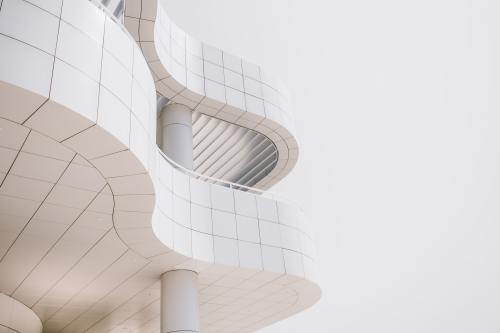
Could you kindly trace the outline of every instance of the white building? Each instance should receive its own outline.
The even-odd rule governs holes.
[[[306,221],[297,207],[265,192],[290,172],[299,156],[293,124],[281,86],[255,65],[191,38],[171,21],[163,4],[156,0],[98,1],[78,0],[0,0],[0,332],[159,332],[231,332],[251,332],[310,307],[321,296],[314,268],[314,247]]]

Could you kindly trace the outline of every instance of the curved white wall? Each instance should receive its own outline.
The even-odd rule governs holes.
[[[295,135],[294,122],[284,87],[259,67],[233,55],[199,41],[183,31],[169,18],[165,4],[154,0],[129,0],[126,5],[125,24],[140,45],[154,77],[157,92],[177,103],[183,104],[199,112],[257,131],[271,139],[278,149],[279,157],[278,163],[271,173],[262,179],[255,187],[267,189],[287,175],[295,165],[298,157],[298,147]]]
[[[175,168],[162,157],[156,145],[156,99],[154,82],[143,54],[133,39],[123,28],[87,0],[65,0],[61,8],[56,0],[37,2],[37,7],[25,0],[3,0],[0,14],[0,116],[23,125],[50,137],[83,156],[97,169],[111,188],[114,202],[113,222],[116,232],[127,247],[144,258],[158,265],[160,271],[173,265],[161,256],[167,254],[179,262],[187,258],[195,269],[212,269],[222,276],[236,270],[244,275],[265,272],[276,278],[283,276],[290,279],[290,286],[296,295],[296,301],[271,317],[269,323],[292,314],[313,304],[319,296],[314,264],[314,248],[306,221],[298,209],[290,205],[252,194],[206,183],[188,176]]]

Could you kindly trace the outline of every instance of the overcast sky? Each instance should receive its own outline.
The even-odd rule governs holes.
[[[500,0],[323,0],[167,0],[172,18],[182,27],[200,39],[260,64],[283,79],[290,89],[301,149],[299,163],[291,175],[276,188],[303,204],[316,232],[323,293],[321,301],[309,310],[262,330],[262,333],[305,332],[380,333],[423,332],[500,332]]]

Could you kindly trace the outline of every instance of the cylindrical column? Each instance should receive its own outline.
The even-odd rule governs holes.
[[[193,170],[193,152],[192,129],[192,111],[186,106],[179,104],[168,104],[161,110],[160,120],[162,131],[161,149],[169,157],[182,166],[190,170]]]
[[[0,292],[0,332],[12,332],[35,333],[42,333],[42,323],[38,316],[32,310],[22,303],[15,299]]]
[[[161,279],[161,333],[182,332],[200,332],[199,321],[198,284],[198,273],[188,270],[173,270],[162,274]]]

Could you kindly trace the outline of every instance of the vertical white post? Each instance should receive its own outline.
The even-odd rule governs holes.
[[[161,110],[160,120],[162,132],[161,148],[163,152],[177,163],[191,171],[193,168],[193,155],[192,126],[192,111],[186,106],[179,104],[168,104]]]
[[[188,270],[173,270],[162,274],[161,279],[161,333],[186,332],[200,332],[199,321],[198,283],[198,273]]]
[[[161,277],[161,333],[186,332],[199,332],[198,273],[188,270],[174,270],[163,273]],[[161,111],[160,118],[161,132],[161,148],[163,152],[177,163],[189,170],[193,170],[192,111],[186,106],[179,104],[167,104]]]

